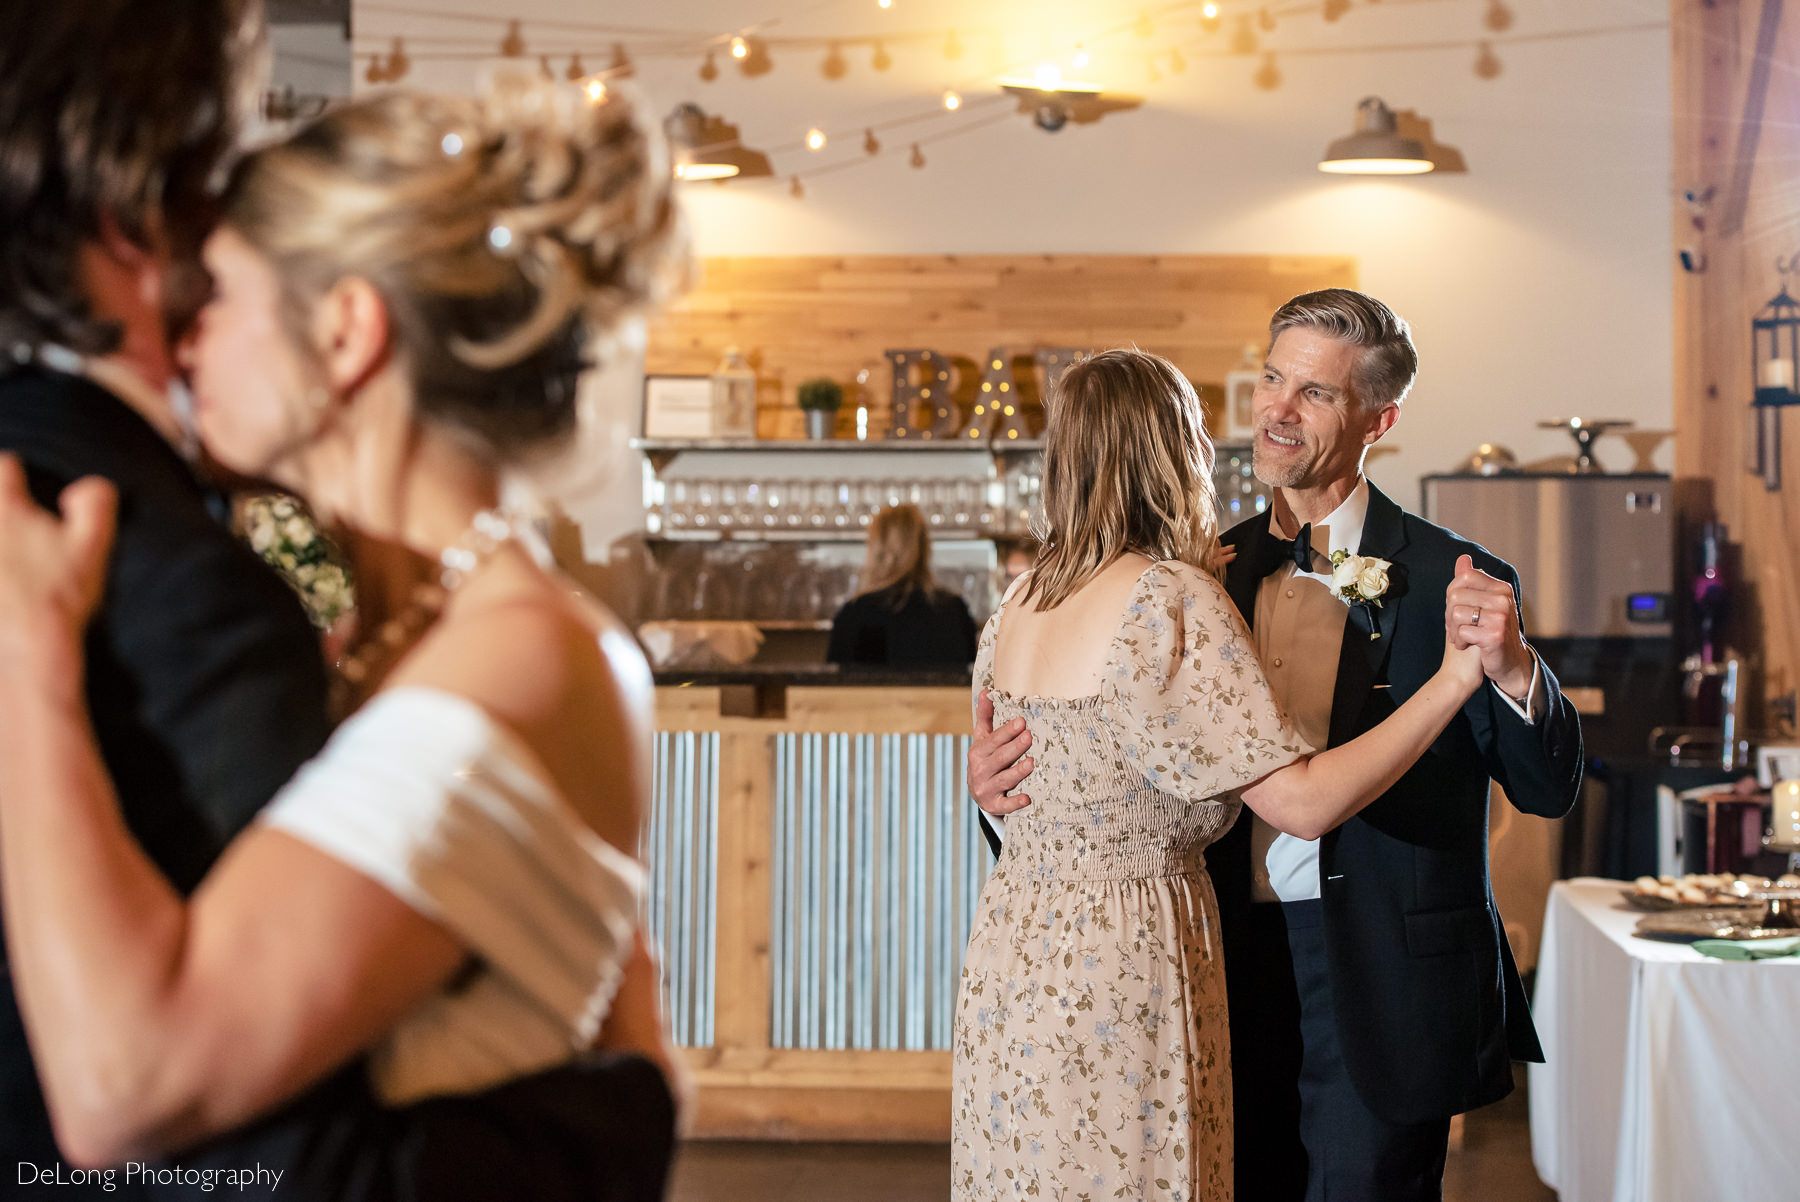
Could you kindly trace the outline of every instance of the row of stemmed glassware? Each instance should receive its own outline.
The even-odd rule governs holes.
[[[716,534],[739,537],[786,533],[796,535],[863,531],[883,508],[904,503],[917,506],[932,529],[983,535],[1021,529],[1038,492],[1034,476],[1029,483],[1013,480],[989,482],[964,478],[764,479],[679,477],[655,482],[651,500],[652,525],[666,534]]]

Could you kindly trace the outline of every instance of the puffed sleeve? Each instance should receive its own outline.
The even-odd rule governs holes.
[[[609,1008],[629,955],[646,879],[636,861],[602,841],[551,787],[522,743],[465,698],[431,689],[405,688],[382,692],[339,730],[325,750],[269,805],[261,823],[299,838],[382,885],[407,905],[448,929],[479,960],[556,1021],[571,1047],[588,1047]]]
[[[1221,585],[1203,570],[1178,562],[1162,562],[1146,570],[1137,582],[1112,648],[1102,687],[1102,706],[1128,760],[1137,765],[1151,785],[1195,803],[1225,797],[1313,750],[1285,719],[1275,701],[1246,626]]]
[[[1027,571],[1014,580],[1007,588],[978,636],[972,668],[972,712],[978,713],[981,691],[994,689],[994,662],[995,648],[1002,615],[1015,596],[1024,586],[1031,573]]]

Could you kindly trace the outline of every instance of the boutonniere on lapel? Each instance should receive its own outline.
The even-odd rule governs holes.
[[[1332,552],[1330,558],[1334,568],[1331,583],[1332,592],[1349,605],[1360,605],[1370,608],[1380,608],[1390,585],[1391,562],[1375,557],[1354,555],[1340,548]],[[1378,639],[1381,635],[1371,616],[1370,640]]]

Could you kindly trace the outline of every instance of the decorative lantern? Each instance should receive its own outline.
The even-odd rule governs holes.
[[[1800,403],[1800,391],[1796,391],[1796,370],[1800,363],[1800,303],[1790,295],[1784,283],[1779,293],[1753,319],[1754,430],[1751,468],[1762,476],[1767,491],[1778,490],[1781,484],[1781,436],[1780,409]],[[1800,270],[1800,254],[1790,259],[1777,261],[1777,270],[1785,277]]]

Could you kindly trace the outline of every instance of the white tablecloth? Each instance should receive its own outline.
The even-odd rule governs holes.
[[[1641,914],[1623,906],[1620,883],[1589,878],[1556,883],[1548,899],[1533,1010],[1548,1062],[1530,1068],[1530,1119],[1534,1166],[1563,1202],[1757,1202],[1800,1198],[1800,959],[1747,962],[1709,960],[1685,945],[1640,939],[1630,933]]]

